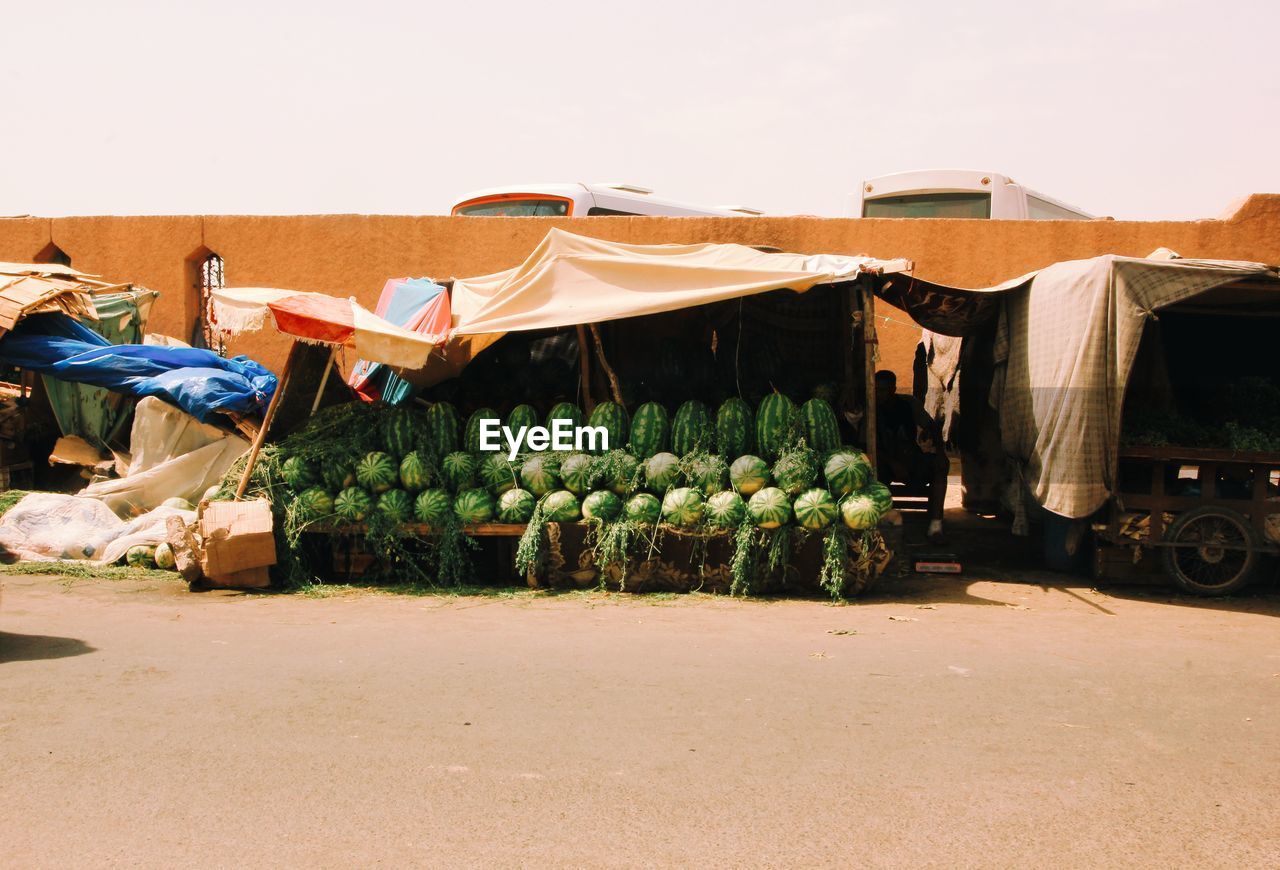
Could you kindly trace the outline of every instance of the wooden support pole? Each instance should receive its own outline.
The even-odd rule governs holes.
[[[337,354],[339,350],[340,345],[334,345],[331,351],[323,374],[321,378],[309,416],[314,416],[319,407],[331,372],[334,367]]]
[[[594,410],[595,404],[591,391],[590,379],[591,375],[590,368],[590,352],[588,348],[588,342],[586,328],[583,324],[578,324],[577,329],[579,348],[580,380],[583,406],[588,414]]]
[[[261,426],[253,442],[245,468],[235,494],[237,500],[242,498],[246,490],[259,453],[267,436],[270,426],[290,378],[293,363],[298,351],[298,343],[296,340],[292,345],[278,380],[275,392],[264,414]]]
[[[864,284],[859,291],[862,297],[862,335],[864,358],[864,372],[866,399],[864,419],[866,452],[874,474],[877,467],[877,434],[875,376],[878,357],[878,340],[874,320],[874,295],[869,287]]]
[[[598,326],[593,322],[589,327],[593,337],[595,350],[598,360],[609,381],[614,401],[620,406],[624,406],[619,382],[613,370],[606,359]]]

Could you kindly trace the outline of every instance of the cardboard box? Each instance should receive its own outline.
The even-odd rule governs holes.
[[[204,578],[206,585],[217,588],[234,588],[241,589],[264,588],[270,585],[269,570],[266,566],[247,569],[226,575],[208,576]]]
[[[210,578],[222,578],[250,569],[264,568],[276,563],[275,543],[270,505],[264,498],[250,501],[230,502],[211,502],[206,505],[200,519],[200,525],[204,551],[201,563],[203,573]]]

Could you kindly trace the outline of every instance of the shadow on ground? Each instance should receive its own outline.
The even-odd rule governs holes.
[[[70,657],[96,652],[95,648],[78,639],[43,635],[26,635],[0,632],[0,664],[11,662],[45,660]]]

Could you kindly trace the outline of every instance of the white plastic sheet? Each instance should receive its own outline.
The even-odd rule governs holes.
[[[0,518],[0,544],[24,561],[76,560],[103,566],[120,560],[130,547],[137,545],[157,545],[166,539],[166,519],[178,515],[187,524],[195,522],[195,512],[165,507],[161,507],[127,521],[121,519],[103,502],[97,499],[52,493],[32,493],[21,500]]]

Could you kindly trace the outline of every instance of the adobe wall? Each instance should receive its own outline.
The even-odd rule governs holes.
[[[150,330],[189,339],[196,311],[195,264],[210,250],[223,257],[228,286],[265,286],[353,295],[371,308],[386,278],[398,276],[473,276],[509,268],[521,262],[552,225],[581,234],[632,243],[738,242],[804,253],[862,254],[913,259],[920,278],[958,286],[983,287],[1057,261],[1109,253],[1142,256],[1163,245],[1187,256],[1280,262],[1280,194],[1251,196],[1230,219],[1187,222],[1066,221],[1062,222],[850,219],[806,217],[717,218],[457,218],[438,216],[209,216],[0,218],[0,261],[31,262],[52,243],[68,255],[74,267],[113,281],[132,281],[162,292],[150,323]],[[908,383],[918,331],[904,313],[881,304],[882,361]],[[248,353],[275,368],[284,359],[285,341],[266,333],[239,341],[229,350]]]

